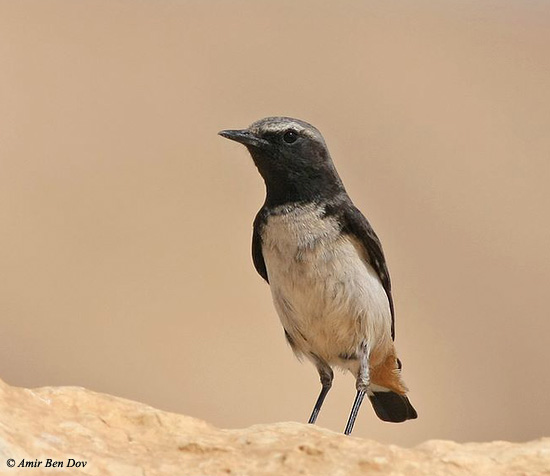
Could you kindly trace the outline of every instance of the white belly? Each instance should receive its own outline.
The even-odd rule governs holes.
[[[357,354],[363,341],[371,351],[376,347],[388,345],[391,340],[391,317],[387,295],[376,273],[363,257],[362,245],[352,237],[340,235],[336,222],[331,218],[323,218],[319,207],[310,205],[303,209],[295,208],[283,214],[270,216],[262,232],[262,250],[267,270],[274,303],[282,323],[294,343],[295,352],[309,357],[314,354],[328,363],[350,368],[342,357]]]

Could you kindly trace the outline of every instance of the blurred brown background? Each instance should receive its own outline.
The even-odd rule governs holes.
[[[215,135],[222,128],[241,128],[266,115],[291,115],[314,123],[324,134],[350,195],[373,223],[384,244],[394,284],[397,313],[397,342],[412,400],[420,414],[419,420],[396,426],[378,421],[367,403],[362,410],[354,435],[410,445],[429,438],[524,440],[550,434],[549,310],[550,246],[550,3],[543,1],[436,1],[394,2],[103,0],[0,0],[0,311],[1,315],[0,378],[19,386],[80,385],[201,418],[221,427],[242,427],[256,423],[307,419],[319,390],[318,375],[311,365],[298,363],[287,346],[266,285],[254,271],[250,256],[251,222],[264,197],[263,184],[244,148]],[[342,431],[355,393],[352,376],[338,374],[318,424]]]

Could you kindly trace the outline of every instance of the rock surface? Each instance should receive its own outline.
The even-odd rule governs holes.
[[[11,387],[0,381],[0,475],[114,475],[118,476],[221,475],[408,475],[550,475],[550,438],[519,444],[504,442],[458,444],[450,441],[429,441],[410,449],[344,436],[318,427],[295,423],[260,425],[238,430],[221,430],[193,418],[164,412],[139,403],[74,387],[27,389]],[[61,462],[63,467],[52,467],[55,461]]]

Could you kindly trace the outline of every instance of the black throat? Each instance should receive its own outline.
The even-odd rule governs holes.
[[[267,160],[252,153],[254,161],[266,184],[266,195],[265,206],[270,208],[291,203],[301,203],[329,201],[338,195],[345,194],[345,190],[341,180],[331,160],[314,163],[297,159],[291,162],[274,158]]]

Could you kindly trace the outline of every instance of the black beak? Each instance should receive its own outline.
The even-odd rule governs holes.
[[[231,140],[238,142],[247,146],[260,147],[268,145],[268,141],[265,140],[256,136],[248,130],[246,129],[244,130],[223,130],[218,133],[220,135]]]

